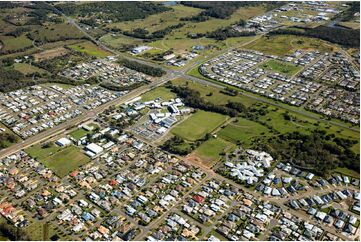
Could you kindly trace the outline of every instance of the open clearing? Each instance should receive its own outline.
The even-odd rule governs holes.
[[[48,72],[43,69],[39,68],[26,63],[15,63],[13,66],[15,70],[19,71],[25,75],[30,74],[36,73],[43,74]]]
[[[67,39],[79,39],[84,37],[84,34],[80,31],[73,25],[68,23],[62,23],[60,24],[55,24],[48,26],[43,26],[35,27],[33,31],[31,32],[32,38],[38,42],[49,42]]]
[[[171,90],[163,86],[159,87],[158,87],[148,92],[141,96],[143,102],[153,100],[157,98],[160,98],[165,101],[169,100],[176,97],[176,94],[172,92],[171,91]]]
[[[236,144],[239,140],[243,145],[249,146],[251,143],[253,138],[254,138],[258,136],[265,136],[270,135],[270,132],[268,128],[256,122],[242,118],[237,117],[236,122],[233,122],[229,124],[223,129],[218,132],[219,137]]]
[[[58,47],[53,49],[42,51],[44,52],[37,53],[33,55],[35,60],[36,61],[40,61],[54,58],[60,56],[64,55],[69,52],[68,51],[68,50],[63,47]]]
[[[288,35],[274,35],[267,37],[265,36],[249,44],[244,47],[246,49],[251,49],[255,50],[260,51],[267,54],[282,56],[292,53],[298,49],[313,49],[317,50],[321,52],[331,52],[334,48],[327,42],[316,38],[312,38],[300,36]]]
[[[200,145],[192,154],[202,160],[202,162],[209,166],[210,165],[214,164],[216,162],[221,158],[220,153],[230,149],[231,148],[235,147],[235,145],[224,140],[219,138],[211,138],[205,142]]]
[[[3,46],[0,50],[4,52],[9,51],[16,51],[24,49],[29,47],[32,46],[32,41],[25,36],[26,35],[22,35],[18,37],[8,36],[0,36],[0,41],[2,42]]]
[[[287,76],[291,76],[295,74],[302,69],[300,67],[287,63],[276,60],[269,60],[269,61],[261,65],[260,67],[266,69],[266,70],[270,70],[287,75]]]
[[[102,49],[98,47],[94,44],[92,42],[86,41],[87,42],[82,42],[77,44],[71,45],[68,46],[68,47],[80,52],[93,56],[100,58],[104,58],[110,55],[111,55],[111,53]]]
[[[226,121],[227,116],[216,113],[211,112],[207,112],[199,110],[194,114],[193,114],[188,118],[184,121],[171,130],[173,134],[181,137],[186,140],[193,141],[203,138],[206,134],[211,132]]]
[[[93,131],[89,130],[89,131],[82,128],[79,128],[75,130],[68,134],[70,135],[70,136],[76,140],[78,140],[83,137],[87,135],[88,134],[93,133]],[[95,124],[91,124],[87,126],[94,127],[94,129],[98,127],[99,126]]]

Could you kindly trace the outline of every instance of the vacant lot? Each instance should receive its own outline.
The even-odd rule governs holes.
[[[93,133],[93,131],[88,131],[82,128],[78,128],[80,129],[77,129],[70,133],[69,135],[73,138],[77,140],[78,140],[83,137],[90,133]],[[98,126],[94,124],[93,124],[88,125],[95,128],[98,127]]]
[[[58,146],[51,142],[52,143],[44,144],[39,144],[32,146],[29,148],[25,150],[25,152],[35,159],[42,159],[52,155],[61,149],[62,148]]]
[[[48,157],[44,158],[40,160],[43,164],[53,171],[57,175],[62,178],[72,171],[85,164],[89,162],[89,158],[76,147],[74,146],[71,146],[64,148],[52,155]]]
[[[301,68],[294,65],[279,61],[275,60],[269,60],[269,61],[261,65],[260,67],[265,69],[284,74],[288,76],[291,76],[295,74],[299,71],[301,70]]]
[[[263,135],[262,136],[270,135],[269,130],[268,128],[256,122],[242,118],[238,118],[237,117],[236,122],[232,122],[219,132],[218,133],[219,137],[236,144],[237,142],[241,142],[243,144],[247,146],[251,144],[253,138]]]
[[[283,56],[292,53],[298,49],[314,49],[323,52],[331,52],[334,48],[328,42],[315,38],[311,38],[299,36],[287,35],[273,35],[268,37],[263,37],[249,44],[244,47],[246,49],[251,49],[274,55]]]
[[[80,39],[84,37],[84,34],[80,31],[74,26],[70,24],[66,23],[62,23],[60,24],[56,24],[48,26],[43,26],[36,28],[35,29],[35,30],[30,33],[32,38],[38,42],[52,42],[61,40],[72,39]]]
[[[11,51],[16,51],[24,49],[29,47],[32,46],[32,41],[25,36],[26,35],[22,35],[18,37],[6,36],[0,36],[0,40],[3,45],[3,46],[1,49],[2,52]]]
[[[199,109],[195,114],[193,114],[183,122],[181,123],[171,130],[173,134],[181,137],[186,140],[193,141],[203,138],[206,134],[211,132],[227,120],[227,116],[222,115],[217,113],[210,112],[206,112]]]
[[[77,44],[71,45],[68,46],[68,47],[80,52],[87,54],[91,56],[94,56],[99,58],[103,58],[108,56],[112,54],[111,53],[102,49],[98,47],[94,44],[88,41],[80,43]]]
[[[36,62],[37,61],[41,61],[43,60],[55,58],[55,57],[64,55],[69,52],[68,51],[68,50],[63,47],[58,47],[53,49],[42,51],[44,52],[37,53],[33,55]]]
[[[42,74],[44,73],[48,73],[43,69],[39,68],[26,63],[15,63],[13,66],[14,69],[17,70],[26,75],[29,74],[38,73]]]
[[[224,140],[219,138],[212,138],[203,143],[194,151],[193,155],[194,155],[201,159],[204,163],[208,164],[212,164],[220,159],[220,153],[221,153],[235,146],[235,145]]]
[[[148,101],[153,100],[157,98],[160,98],[165,101],[169,100],[176,97],[176,94],[172,92],[171,91],[171,90],[163,86],[161,86],[148,92],[143,95],[142,96],[142,101]]]

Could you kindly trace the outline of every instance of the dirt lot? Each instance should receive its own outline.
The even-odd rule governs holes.
[[[56,48],[48,50],[38,53],[34,54],[34,57],[35,61],[41,61],[43,60],[55,58],[55,57],[64,55],[69,52],[68,51],[68,50],[63,47],[60,47]]]

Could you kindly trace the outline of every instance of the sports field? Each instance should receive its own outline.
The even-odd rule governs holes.
[[[63,148],[58,146],[53,143],[49,143],[49,146],[45,146],[40,144],[34,145],[24,151],[32,157],[37,159],[47,167],[52,170],[55,174],[62,178],[72,171],[76,169],[76,168],[89,162],[89,158],[85,154],[80,151],[80,149],[74,146],[70,146]]]
[[[50,169],[61,178],[65,176],[80,166],[86,164],[90,159],[76,147],[74,146],[70,146],[65,148],[64,148],[52,155],[41,160],[42,163]]]
[[[211,132],[227,120],[227,116],[216,113],[199,110],[194,114],[193,114],[188,118],[184,121],[171,130],[173,134],[181,137],[186,140],[193,141],[203,138],[206,134]]]

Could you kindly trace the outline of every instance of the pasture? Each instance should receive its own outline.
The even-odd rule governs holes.
[[[93,56],[100,58],[104,58],[110,55],[111,55],[111,53],[98,47],[94,44],[92,42],[86,41],[87,42],[83,42],[72,45],[69,45],[68,47],[77,51],[84,53],[88,55]]]

